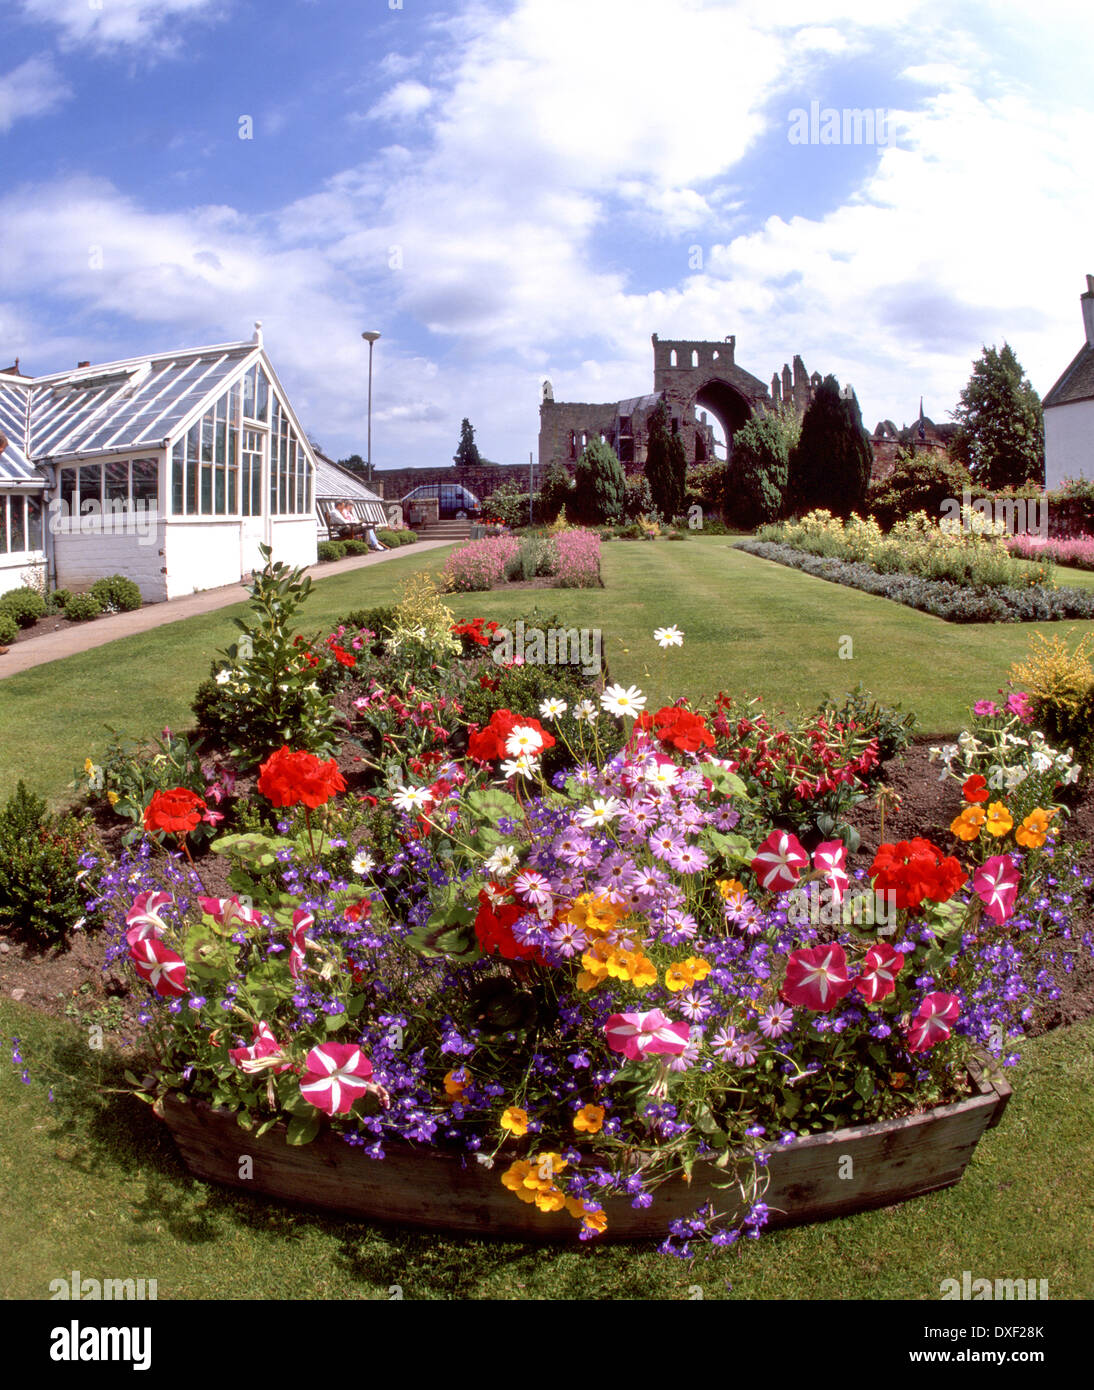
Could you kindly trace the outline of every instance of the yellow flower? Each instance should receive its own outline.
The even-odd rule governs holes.
[[[84,770],[89,776],[93,773],[94,765],[92,759],[89,757],[85,758]]]
[[[462,1099],[463,1093],[471,1078],[467,1068],[462,1067],[450,1071],[445,1075],[443,1084],[447,1096],[454,1101]]]
[[[747,890],[742,883],[734,879],[719,880],[716,885],[724,900],[735,905],[747,897]]]
[[[645,988],[657,983],[657,971],[652,961],[640,953],[635,953],[630,978],[633,985],[638,988]]]
[[[118,793],[113,790],[109,790],[107,793],[108,800],[111,806],[115,806],[120,798]]]
[[[696,957],[690,957],[684,964],[687,966],[696,982],[701,981],[707,977],[710,973],[711,967],[708,961],[702,958]]]
[[[534,1198],[535,1204],[540,1211],[553,1212],[562,1210],[565,1205],[565,1195],[556,1187],[552,1187],[546,1191],[537,1192]]]
[[[501,1177],[502,1184],[508,1189],[515,1192],[519,1192],[523,1185],[524,1180],[532,1166],[525,1160],[515,1160]]]
[[[968,842],[976,839],[985,823],[987,816],[982,807],[974,805],[966,805],[960,814],[952,823],[950,828],[952,833],[957,837]]]
[[[509,1107],[503,1112],[500,1122],[501,1128],[508,1130],[516,1137],[521,1137],[527,1133],[529,1121],[528,1113],[520,1107]]]
[[[989,834],[995,837],[1000,837],[1008,833],[1014,825],[1013,819],[1002,802],[993,802],[988,808],[985,828]]]
[[[576,1114],[573,1121],[573,1126],[576,1131],[592,1134],[599,1132],[602,1127],[605,1112],[604,1108],[591,1104],[586,1104]]]
[[[1050,812],[1036,807],[1023,821],[1015,833],[1016,842],[1028,848],[1040,848],[1045,842],[1051,818],[1055,815],[1054,811]]]
[[[607,1216],[603,1209],[590,1209],[586,1207],[583,1217],[585,1228],[601,1234],[607,1227]]]
[[[583,1200],[579,1198],[571,1196],[566,1196],[564,1204],[568,1213],[576,1219],[583,1219],[585,1215],[585,1206]]]
[[[694,984],[694,978],[690,968],[686,961],[674,963],[667,967],[665,974],[665,987],[672,992],[679,992],[689,988]]]

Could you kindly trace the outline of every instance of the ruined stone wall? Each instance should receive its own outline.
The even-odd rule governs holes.
[[[572,465],[583,451],[586,444],[602,433],[614,449],[618,408],[617,403],[580,403],[545,400],[540,407],[539,461],[544,472],[554,461]]]

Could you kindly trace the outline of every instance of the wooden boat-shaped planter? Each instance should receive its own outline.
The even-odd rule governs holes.
[[[233,1114],[171,1095],[164,1100],[164,1116],[189,1171],[198,1178],[306,1206],[317,1211],[434,1230],[526,1240],[570,1242],[577,1238],[580,1225],[564,1213],[544,1213],[520,1201],[499,1182],[507,1160],[489,1169],[472,1158],[448,1155],[423,1147],[384,1141],[385,1160],[375,1161],[328,1130],[307,1146],[289,1146],[280,1124],[258,1138],[239,1127]],[[806,1137],[770,1155],[770,1184],[761,1198],[771,1210],[770,1227],[811,1223],[893,1204],[958,1183],[983,1132],[999,1123],[1011,1092],[1006,1081],[972,1067],[973,1095],[916,1115]],[[711,1184],[725,1175],[697,1163],[690,1185],[677,1177],[657,1188],[650,1208],[634,1209],[627,1198],[607,1200],[607,1240],[663,1239],[671,1220],[689,1215],[709,1200],[725,1212],[736,1194]],[[240,1177],[243,1156],[251,1157],[250,1177]]]

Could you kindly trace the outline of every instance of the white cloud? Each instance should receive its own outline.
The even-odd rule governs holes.
[[[177,40],[169,32],[183,19],[209,16],[212,11],[223,6],[226,0],[21,0],[22,12],[27,19],[56,27],[67,46],[89,44],[101,48],[147,45],[163,50],[175,47]]]
[[[430,89],[421,83],[413,80],[408,80],[399,83],[388,91],[367,113],[369,117],[387,119],[395,121],[414,117],[428,108],[434,97]]]
[[[7,131],[18,120],[50,113],[71,97],[73,91],[60,75],[52,58],[48,55],[39,55],[30,58],[9,72],[0,76],[0,131]]]

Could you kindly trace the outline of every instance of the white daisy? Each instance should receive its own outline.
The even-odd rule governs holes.
[[[369,874],[375,866],[375,861],[366,851],[362,850],[357,853],[352,862],[352,868],[354,873],[363,876]]]
[[[584,699],[575,706],[573,713],[574,721],[593,723],[598,717],[598,712],[596,708],[590,700]]]
[[[534,755],[539,752],[543,742],[542,736],[537,730],[525,725],[516,725],[505,742],[505,750],[510,756],[515,758],[524,755]]]
[[[670,787],[676,784],[679,774],[679,769],[672,763],[654,763],[645,768],[643,774],[644,781],[652,785],[662,787]]]
[[[393,804],[399,809],[406,812],[420,811],[430,799],[429,789],[424,787],[399,787],[392,799]]]
[[[501,767],[502,774],[507,778],[516,776],[531,777],[538,771],[538,764],[536,759],[528,753],[521,753],[518,757],[502,762]]]
[[[231,673],[229,669],[225,667],[220,669],[217,673],[215,678],[217,685],[222,686],[227,684],[231,678]]]
[[[498,847],[484,862],[484,869],[494,877],[505,878],[515,870],[519,861],[518,853],[515,847],[511,845]]]
[[[604,691],[600,699],[601,706],[609,712],[620,717],[626,716],[635,717],[646,705],[646,696],[635,686],[624,689],[621,685],[613,684]]]
[[[605,825],[618,816],[623,809],[622,804],[615,797],[601,798],[597,797],[590,806],[583,807],[576,813],[576,820],[579,825],[585,828],[590,828]]]
[[[658,628],[653,632],[654,639],[663,650],[671,646],[683,646],[683,633],[675,626]]]
[[[541,702],[538,710],[542,719],[551,719],[558,718],[566,712],[567,706],[566,702],[554,697],[550,697]]]

